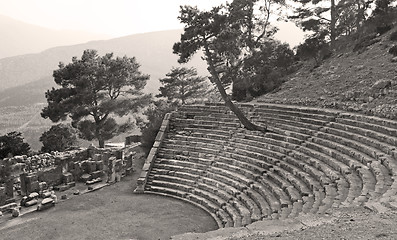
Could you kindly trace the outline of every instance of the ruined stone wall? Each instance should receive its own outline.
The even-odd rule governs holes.
[[[0,185],[0,206],[4,204],[7,199],[13,198],[13,193],[16,189],[20,195],[26,195],[32,192],[39,192],[51,186],[74,186],[76,181],[85,182],[95,179],[99,181],[113,182],[118,181],[124,176],[132,172],[134,153],[124,157],[124,151],[131,152],[126,150],[104,149],[91,148],[62,152],[55,152],[51,154],[46,153],[32,156],[17,156],[10,158],[2,159],[0,165],[6,161],[11,164],[11,177],[6,184]]]
[[[46,182],[46,184],[51,186],[58,185],[62,183],[62,167],[60,166],[56,166],[43,170],[41,170],[37,171],[38,181],[41,182]]]

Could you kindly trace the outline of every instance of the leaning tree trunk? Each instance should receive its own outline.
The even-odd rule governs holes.
[[[209,48],[207,43],[204,43],[205,55],[206,53],[207,58],[207,62],[209,66],[209,70],[211,75],[212,75],[214,83],[215,83],[220,94],[225,103],[225,104],[237,117],[241,123],[246,129],[251,130],[256,130],[264,132],[268,131],[266,127],[262,127],[254,124],[249,120],[248,120],[244,114],[231,100],[224,88],[214,66]]]
[[[333,50],[335,50],[336,32],[335,30],[336,26],[336,17],[337,19],[336,11],[335,0],[331,0],[331,8],[330,12],[331,16],[330,26],[330,30],[331,48]]]
[[[99,126],[98,125],[100,124],[97,124],[95,132],[96,137],[98,141],[99,147],[100,148],[104,148],[105,142],[105,141],[102,136],[100,132]]]

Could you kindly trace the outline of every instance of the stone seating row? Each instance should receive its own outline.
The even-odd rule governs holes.
[[[362,143],[345,139],[343,139],[343,141],[349,143],[349,147],[353,146],[352,147],[364,152],[368,154],[372,154],[373,156],[375,158],[377,158],[376,154],[374,156],[373,154],[377,152],[372,149],[369,149],[367,146]],[[349,150],[345,146],[341,147],[340,144],[338,149],[353,155],[355,157],[361,159],[363,158],[359,152],[354,150],[353,151],[351,147]],[[328,129],[330,129],[331,128],[327,128],[323,131],[326,133],[315,133],[315,136],[319,136],[323,138],[327,138],[327,131],[333,131]],[[328,142],[328,143],[325,143],[326,146],[330,146],[335,147],[335,143],[330,144],[328,140]],[[380,146],[384,146],[385,148],[385,144],[379,144],[381,143],[375,141],[376,142],[375,145]],[[277,125],[280,127],[285,127],[282,125]],[[382,152],[378,155],[383,156]],[[328,139],[329,141],[330,139],[328,135]],[[389,150],[390,151],[386,151],[386,153],[391,151]],[[359,139],[361,138],[357,138],[355,139]],[[366,138],[367,140],[368,142],[368,138]],[[319,129],[322,131],[324,130]],[[322,142],[326,142],[327,141],[324,141]],[[341,140],[341,138],[338,139]],[[374,142],[374,141],[372,141],[370,142]],[[393,162],[391,161],[390,161],[388,162]],[[389,169],[390,171],[390,166]]]
[[[335,118],[336,123],[338,121],[350,122],[353,126],[362,127],[366,129],[372,129],[375,131],[382,132],[388,135],[397,136],[397,125],[396,121],[395,121],[357,114],[346,113],[335,110],[323,109],[309,108],[293,106],[273,104],[265,104],[261,105],[256,105],[253,111],[255,116],[258,113],[266,113],[267,110],[269,114],[259,114],[261,118],[274,115],[281,115],[279,119],[286,118],[293,119],[297,120],[298,119],[305,123],[306,118],[312,119],[316,119],[333,122]],[[210,104],[202,107],[202,112],[209,108],[216,108],[214,107],[222,108],[222,105],[217,104],[213,106]],[[304,118],[294,118],[294,116],[299,116]],[[248,104],[252,110],[253,105]],[[227,111],[221,111],[219,112],[227,113]],[[240,105],[244,107],[244,104]]]
[[[246,181],[246,183],[247,183],[247,182]],[[284,185],[285,185],[285,184],[284,183]]]
[[[301,170],[292,165],[285,161],[284,162],[284,157],[287,157],[285,156],[281,156],[280,160],[274,160],[273,158],[273,162],[269,162],[269,166],[273,166],[273,168],[281,167],[280,168],[278,168],[288,173],[284,174],[284,178],[287,179],[292,186],[294,186],[301,191],[302,195],[307,195],[307,189],[310,189],[309,188],[313,191],[315,187],[317,189],[321,189],[323,184],[318,181],[315,177],[311,176],[305,172],[304,173],[306,174],[300,174]],[[262,158],[257,155],[257,156],[252,159],[271,159],[272,157],[267,156],[266,158]],[[322,198],[317,196],[317,202],[318,200],[320,205]],[[300,176],[300,178],[294,178],[294,176]],[[328,185],[327,181],[324,185]],[[239,149],[235,151],[242,151]],[[262,163],[256,163],[259,164],[264,164]],[[319,197],[320,199],[319,201],[318,199]],[[315,190],[314,192],[317,193]]]
[[[364,144],[360,144],[355,147],[360,146],[362,151],[363,146],[365,146],[365,143],[376,147],[381,150],[387,154],[392,154],[394,147],[393,145],[390,145],[390,143],[394,144],[394,140],[385,140],[389,143],[385,143],[383,142],[381,143],[377,141],[369,140],[369,138],[363,136],[367,135],[368,136],[369,131],[374,139],[375,138],[376,138],[380,140],[391,139],[392,137],[383,135],[383,137],[378,137],[383,133],[378,133],[373,131],[363,130],[354,126],[349,127],[352,133],[353,128],[355,133],[356,132],[363,134],[361,136],[359,135],[355,135],[355,140],[359,139],[360,140],[365,140]],[[397,171],[391,169],[397,169],[393,166],[395,162],[395,158],[394,160],[388,156],[384,156],[381,152],[380,154],[375,153],[375,154],[380,156],[384,159],[381,160],[382,164],[386,163],[385,165],[393,174]],[[339,128],[342,129],[346,129],[346,126],[341,125],[339,124]],[[331,132],[331,131],[335,132],[335,129],[333,130],[329,128],[328,127],[327,132]],[[345,134],[350,135],[351,137],[351,133],[347,133],[344,131],[339,131]],[[332,124],[333,126],[338,124],[339,123],[332,123],[331,121],[330,125]],[[376,128],[380,129],[384,129],[384,127],[383,126],[379,127],[379,126]],[[388,121],[390,126],[392,126],[391,121]],[[379,164],[379,161],[375,162]],[[377,168],[382,168],[382,166],[381,166]],[[387,174],[383,175],[387,177]],[[354,125],[359,125],[357,124],[351,124]],[[381,120],[382,122],[385,120]],[[391,131],[387,131],[385,132],[389,132]],[[357,142],[361,142],[363,141],[359,141]],[[350,123],[352,122],[351,120]],[[378,156],[373,156],[376,157]]]
[[[226,191],[213,186],[209,185],[204,182],[197,182],[198,175],[187,173],[181,174],[181,172],[171,170],[166,174],[161,174],[160,172],[154,171],[154,175],[149,187],[150,191],[153,186],[158,187],[164,187],[168,189],[172,189],[177,190],[182,193],[189,194],[194,200],[196,196],[202,197],[208,200],[216,206],[216,209],[212,209],[215,213],[220,209],[225,209],[224,213],[227,213],[232,222],[228,221],[224,225],[240,226],[249,224],[251,221],[251,212],[257,214],[258,214],[258,207],[254,208],[257,205],[251,204],[250,210],[240,201],[248,198],[237,198],[231,195]],[[260,216],[257,216],[253,219],[258,220]],[[190,179],[186,176],[190,174]],[[245,201],[245,205],[250,202]]]
[[[175,119],[171,119],[169,135],[164,145],[158,153],[161,163],[156,163],[153,172],[159,175],[152,182],[161,181],[176,184],[178,193],[185,191],[191,195],[193,190],[180,185],[192,185],[217,196],[227,202],[237,199],[240,207],[233,206],[238,214],[225,207],[212,211],[222,220],[223,226],[246,224],[266,217],[273,218],[295,216],[302,212],[324,212],[330,207],[342,204],[361,203],[396,191],[394,179],[396,167],[394,156],[395,147],[394,124],[391,120],[385,126],[379,125],[383,120],[355,116],[334,111],[328,111],[299,108],[298,110],[289,107],[265,106],[257,108],[247,105],[245,110],[254,121],[261,123],[270,123],[272,132],[265,134],[252,132],[248,134],[239,128],[239,124],[234,116],[229,111],[218,105],[201,107],[191,107],[183,109],[189,113],[178,114]],[[201,166],[172,161],[175,157],[189,161],[194,160],[193,155],[210,160],[204,168],[199,168],[202,172],[179,174],[185,169],[194,169]],[[174,173],[188,181],[173,182],[160,174],[161,168],[170,169],[172,164]],[[190,158],[183,158],[184,152],[188,152]],[[201,193],[197,195],[202,198],[208,195]],[[162,184],[171,190],[173,186]],[[240,206],[249,211],[249,218],[246,211]],[[167,162],[160,159],[167,158]]]
[[[272,104],[239,104],[244,110],[244,106],[248,106],[249,110],[246,110],[246,113],[250,113],[250,111],[255,113],[262,113],[268,111],[272,111],[273,114],[278,113],[289,113],[286,115],[299,116],[304,116],[308,118],[321,119],[328,121],[332,121],[332,118],[344,119],[347,120],[354,121],[356,126],[366,126],[363,128],[369,129],[373,128],[384,132],[389,135],[393,135],[397,136],[397,125],[396,121],[389,120],[376,117],[363,115],[359,114],[355,114],[343,112],[336,110],[314,108],[306,107],[302,107],[290,105]],[[208,108],[213,110],[217,108],[222,109],[226,108],[221,104],[207,104],[199,107],[200,111],[208,115]],[[225,113],[231,112],[226,110],[219,110],[216,112]],[[189,106],[188,108],[197,110],[197,106]],[[266,117],[265,114],[259,114],[263,117]]]
[[[325,132],[319,133],[315,133],[315,136],[319,136],[325,139],[335,141],[332,143],[321,140],[319,141],[326,142],[324,145],[333,147],[338,146],[338,150],[343,152],[359,160],[368,159],[368,157],[363,157],[363,155],[371,155],[377,160],[379,160],[379,156],[389,160],[374,161],[370,164],[372,165],[370,170],[374,170],[374,174],[379,175],[383,175],[377,178],[383,179],[379,184],[388,185],[392,180],[389,175],[393,172],[395,173],[395,161],[389,156],[385,156],[384,153],[390,154],[392,147],[386,143],[381,143],[375,140],[370,140],[366,137],[361,136],[357,137],[357,134],[354,141],[352,141],[349,139],[345,138],[345,135],[351,135],[350,133],[342,134],[347,132],[343,131],[339,131],[338,140],[344,142],[348,146],[339,145],[336,142],[335,136],[329,135],[328,132],[335,132],[335,129],[327,127],[320,130]],[[371,143],[380,149],[383,149],[383,153],[379,151],[364,144],[369,142]],[[358,140],[366,140],[366,142],[355,141]],[[367,164],[372,161],[370,160],[363,164]],[[340,137],[341,134],[344,137]],[[384,161],[387,164],[383,164]],[[382,182],[388,182],[384,184]],[[356,150],[352,149],[355,148]]]
[[[228,175],[230,174],[225,174],[225,171],[220,169],[221,168],[217,168],[215,172],[212,172],[214,168],[213,169],[208,172],[210,172],[219,175],[219,171],[220,172],[224,174],[225,178],[219,178],[219,176],[215,179],[226,181],[225,182],[229,185],[233,184],[233,181],[234,181],[234,185],[241,190],[243,190],[245,187],[246,189],[248,184],[249,186],[250,180],[244,177],[240,176],[239,178],[234,178],[236,179],[231,182],[228,178]],[[267,204],[262,201],[258,201],[263,204],[262,205],[262,206]],[[241,185],[240,182],[244,182],[246,184]],[[251,204],[251,209],[256,209],[252,207],[252,205]],[[163,162],[165,161],[161,160],[162,163],[165,163]],[[183,163],[180,163],[180,165],[183,165]],[[244,179],[244,181],[241,180]],[[252,195],[254,195],[253,193]]]

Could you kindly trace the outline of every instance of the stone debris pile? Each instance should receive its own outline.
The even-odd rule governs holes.
[[[19,216],[19,212],[14,210],[17,206],[17,199],[21,198],[19,205],[24,207],[28,207],[40,203],[43,199],[52,198],[54,203],[58,201],[54,191],[58,191],[62,192],[74,187],[76,187],[76,183],[83,183],[85,185],[91,185],[102,182],[107,184],[119,181],[125,176],[131,174],[133,170],[133,163],[135,156],[135,152],[128,149],[115,150],[111,148],[99,149],[90,146],[88,149],[82,149],[63,152],[57,152],[47,153],[31,156],[16,156],[0,160],[0,165],[10,167],[10,176],[6,179],[0,179],[5,184],[0,184],[0,212],[9,212]],[[128,155],[124,154],[128,151]],[[40,209],[44,209],[42,205]],[[93,189],[93,187],[88,188]]]

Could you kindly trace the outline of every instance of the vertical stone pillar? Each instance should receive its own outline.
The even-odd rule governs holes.
[[[27,173],[23,173],[21,174],[20,175],[20,180],[21,190],[21,194],[22,196],[27,195],[27,193],[26,178],[28,174]]]
[[[116,166],[115,168],[116,158],[114,157],[110,157],[108,161],[108,179],[107,181],[111,183],[115,181],[115,176],[116,178],[115,174]]]
[[[15,179],[11,178],[7,181],[6,186],[6,191],[5,189],[6,193],[7,199],[10,199],[14,198],[14,180]]]
[[[6,199],[6,191],[5,187],[0,187],[0,206],[1,206],[5,205]]]

